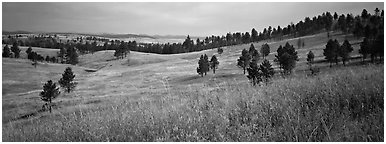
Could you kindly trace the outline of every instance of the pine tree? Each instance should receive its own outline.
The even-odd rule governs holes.
[[[242,54],[237,61],[238,61],[237,66],[241,67],[242,69],[243,67],[243,72],[245,75],[245,71],[249,64],[251,58],[248,51],[245,49],[243,49],[242,52]]]
[[[251,44],[249,50],[249,55],[252,56],[256,51],[256,50],[253,44]]]
[[[49,106],[49,110],[51,113],[51,106],[52,100],[56,98],[60,93],[59,88],[57,88],[55,83],[52,82],[52,80],[48,80],[50,81],[47,81],[47,83],[45,83],[43,87],[43,91],[40,93],[41,99],[42,100],[47,103],[44,105],[48,105]],[[47,104],[48,102],[49,104],[49,105]]]
[[[348,41],[349,40],[345,40],[341,47],[340,47],[339,51],[339,55],[342,59],[344,66],[345,64],[345,63],[349,58],[349,53],[353,51],[353,49],[351,45]]]
[[[65,55],[66,59],[66,63],[74,65],[78,63],[79,62],[78,59],[78,55],[75,48],[73,47],[75,46],[70,46],[67,48],[66,57]]]
[[[217,50],[218,54],[220,54],[220,56],[223,52],[223,50],[220,46]]]
[[[209,73],[210,66],[209,59],[208,61],[208,57],[205,53],[204,56],[204,61],[203,66],[204,70],[203,68],[205,76],[207,73],[208,71]]]
[[[256,61],[257,63],[260,58],[260,54],[259,53],[255,48],[253,44],[251,44],[250,47],[249,52],[249,56],[250,54],[251,59],[255,59]]]
[[[315,57],[312,51],[309,51],[308,55],[307,53],[307,62],[311,65],[314,61],[314,57]]]
[[[32,47],[30,46],[26,51],[27,55],[29,55],[32,51]]]
[[[57,53],[58,57],[59,59],[60,57],[61,63],[63,63],[67,61],[65,56],[67,55],[66,52],[66,50],[63,45],[58,46],[60,47],[60,51]]]
[[[210,68],[212,69],[214,74],[215,74],[215,70],[216,70],[219,64],[219,61],[218,61],[216,56],[214,55],[213,55],[210,61]]]
[[[291,73],[293,68],[295,68],[296,64],[296,61],[300,60],[298,58],[297,51],[295,51],[295,48],[287,42],[284,47],[281,46],[281,44],[277,50],[277,55],[275,55],[276,59],[276,60],[279,64],[280,68],[281,68],[285,71],[282,72],[285,74],[289,74]]]
[[[257,42],[258,40],[258,35],[257,31],[253,28],[251,32],[251,38],[253,42]]]
[[[201,55],[198,63],[199,66],[197,68],[197,73],[203,77],[204,73],[208,72],[206,70],[206,63],[204,57],[204,55]]]
[[[378,35],[377,35],[374,41],[370,50],[371,58],[372,58],[372,62],[376,62],[374,61],[377,55],[378,57],[379,55],[379,62],[382,62],[382,58],[384,55],[384,37],[383,33]]]
[[[257,64],[257,61],[255,59],[251,59],[253,60],[249,63],[249,67],[247,69],[248,74],[247,77],[249,79],[253,86],[254,86],[262,81],[262,73],[261,73],[259,68]]]
[[[270,48],[268,44],[266,43],[264,44],[263,44],[260,51],[264,59],[268,56],[270,52]]]
[[[77,83],[73,81],[75,77],[75,76],[72,71],[71,67],[67,67],[62,75],[62,77],[59,81],[60,86],[63,88],[69,93],[76,87]]]
[[[273,69],[271,64],[270,63],[267,59],[263,59],[265,60],[261,63],[263,64],[260,64],[260,69],[262,77],[264,77],[266,84],[271,77],[272,79],[272,77],[274,74],[274,69]]]
[[[335,43],[337,42],[335,39],[335,41],[331,39],[327,42],[326,47],[323,51],[324,51],[323,54],[325,57],[325,59],[329,61],[330,65],[331,68],[332,65],[331,64],[335,61],[337,64],[338,51],[339,47],[339,43]]]
[[[46,62],[50,62],[50,57],[48,56],[46,56],[45,60]]]
[[[5,57],[10,57],[11,53],[9,48],[8,45],[4,45],[6,46],[3,48],[3,51],[2,56]]]
[[[15,41],[13,45],[11,48],[11,50],[14,54],[15,58],[19,58],[20,54],[20,50],[21,51],[17,43]]]

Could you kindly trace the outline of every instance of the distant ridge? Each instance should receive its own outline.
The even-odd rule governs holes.
[[[17,34],[32,34],[32,32],[26,31],[2,31],[3,36],[4,35]]]
[[[105,33],[87,33],[69,32],[35,32],[25,31],[19,30],[21,31],[2,31],[3,36],[4,35],[21,34],[72,34],[76,35],[93,36],[97,37],[116,38],[141,38],[160,39],[186,39],[187,35],[156,35],[138,34],[123,34]],[[194,40],[198,38],[203,39],[206,37],[194,36],[190,36],[190,38]]]

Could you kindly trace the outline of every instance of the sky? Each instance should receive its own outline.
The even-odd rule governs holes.
[[[2,30],[9,31],[23,30],[27,31],[58,32],[106,33],[122,33],[157,35],[184,35],[199,36],[224,35],[228,32],[250,32],[253,27],[259,32],[269,26],[275,27],[279,26],[284,27],[293,22],[295,24],[306,17],[311,17],[320,15],[324,12],[328,11],[332,13],[336,12],[340,15],[350,13],[357,15],[364,9],[373,14],[375,8],[384,9],[384,2],[377,2],[367,3],[359,2],[342,2],[338,3],[330,2],[309,2],[311,3],[279,2],[266,3],[260,2],[245,2],[241,3],[229,2],[196,3],[178,2],[159,3],[149,2],[145,3],[123,2],[115,2],[81,3],[77,2],[29,3],[19,3],[2,2]]]

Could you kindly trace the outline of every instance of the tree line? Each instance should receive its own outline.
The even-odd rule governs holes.
[[[230,32],[222,36],[208,36],[201,40],[198,37],[195,41],[188,35],[184,42],[180,43],[154,44],[143,44],[137,51],[150,53],[167,54],[183,53],[210,49],[227,46],[250,43],[251,42],[257,42],[270,39],[282,39],[285,37],[292,37],[294,38],[317,33],[324,31],[328,31],[328,37],[330,37],[329,31],[334,30],[339,30],[345,33],[352,33],[357,36],[361,36],[368,35],[372,32],[377,31],[377,27],[384,24],[380,24],[384,12],[376,8],[374,16],[370,14],[364,9],[361,16],[354,16],[351,14],[345,14],[338,15],[336,12],[333,14],[326,12],[314,17],[305,17],[305,19],[300,21],[296,24],[292,23],[283,28],[279,26],[277,28],[270,26],[264,29],[260,32],[253,28],[250,32],[241,33],[241,32],[230,33]],[[299,41],[298,45],[304,47],[304,42]],[[369,23],[371,24],[364,24]]]

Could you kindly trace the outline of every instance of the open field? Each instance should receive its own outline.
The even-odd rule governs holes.
[[[35,69],[27,59],[2,58],[3,88],[2,96],[3,141],[383,141],[383,88],[383,64],[360,65],[360,60],[352,60],[346,68],[341,65],[328,68],[329,63],[317,63],[316,66],[321,67],[321,73],[313,77],[307,77],[306,55],[310,49],[314,52],[316,62],[324,59],[323,50],[328,40],[325,33],[310,36],[302,37],[306,47],[298,49],[299,61],[292,76],[283,79],[277,73],[271,83],[257,87],[250,86],[246,77],[236,65],[237,60],[243,48],[248,49],[250,44],[225,47],[222,55],[217,54],[217,49],[181,54],[165,55],[131,52],[127,58],[118,60],[113,57],[114,51],[100,51],[93,54],[79,56],[80,63],[76,66],[48,63],[40,63]],[[76,76],[75,80],[79,83],[75,91],[71,93],[63,93],[54,101],[55,105],[52,113],[39,111],[43,103],[38,96],[46,80],[58,81],[67,66],[72,67]],[[210,57],[215,53],[220,63],[216,74],[209,73],[202,78],[195,72],[200,54],[206,54]],[[358,55],[360,39],[334,32],[332,37],[342,43],[346,37],[354,47],[353,58]],[[267,41],[272,50],[268,58],[272,64],[278,47],[288,41],[296,47],[297,39],[279,41]],[[49,49],[32,48],[36,51],[52,56],[57,52]],[[253,43],[258,50],[264,42]],[[85,72],[87,68],[97,69],[97,72]],[[365,105],[361,109],[358,105]]]

